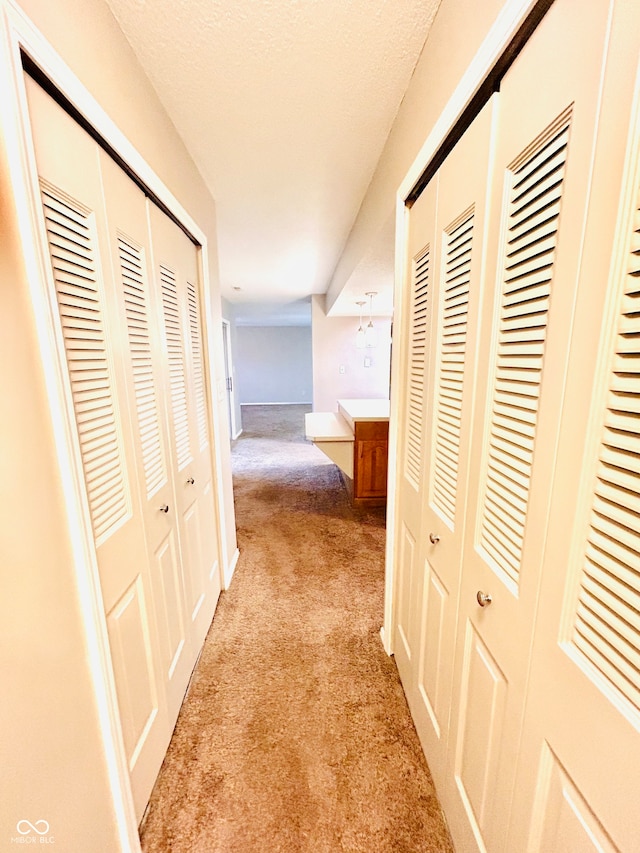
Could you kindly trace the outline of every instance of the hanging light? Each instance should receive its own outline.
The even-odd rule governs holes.
[[[377,333],[372,322],[372,301],[377,292],[368,292],[365,294],[369,299],[369,322],[365,330],[365,346],[368,348],[372,348],[377,346]]]
[[[366,338],[365,331],[362,324],[362,307],[366,304],[365,301],[359,301],[355,303],[359,306],[360,312],[360,316],[359,327],[356,334],[356,347],[360,349],[364,348],[366,344]]]

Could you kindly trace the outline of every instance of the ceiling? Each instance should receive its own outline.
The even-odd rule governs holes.
[[[299,312],[301,300],[326,291],[359,209],[423,45],[440,0],[107,0],[114,14],[216,200],[222,296],[233,302],[273,302]],[[355,299],[367,290],[377,290],[375,313],[390,313],[393,272],[393,220],[375,252],[360,263],[347,287],[351,294],[337,313],[356,313]]]

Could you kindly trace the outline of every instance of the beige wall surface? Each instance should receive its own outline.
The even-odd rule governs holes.
[[[335,271],[326,299],[326,307],[328,311],[361,259],[374,247],[387,219],[393,214],[396,192],[432,128],[504,5],[504,0],[442,0],[423,50],[351,232]]]
[[[324,310],[324,296],[312,296],[313,403],[314,411],[337,411],[337,400],[343,398],[359,398],[386,399],[389,395],[390,373],[390,332],[391,324],[389,318],[374,318],[374,325],[378,333],[378,346],[370,349],[357,349],[355,341],[359,317],[327,317]],[[369,367],[364,366],[365,357],[372,361]],[[345,373],[339,372],[342,365]]]
[[[13,119],[4,108],[0,116],[0,393],[3,411],[0,426],[3,510],[0,516],[0,573],[2,580],[0,602],[0,657],[2,676],[0,781],[0,850],[13,849],[21,820],[45,828],[60,852],[125,850],[118,837],[116,806],[109,783],[108,768],[113,759],[100,728],[100,680],[91,639],[89,604],[75,569],[72,553],[73,525],[65,510],[57,451],[53,443],[51,418],[30,293],[24,269],[17,200],[12,195],[8,150],[17,140]],[[26,0],[18,4],[207,235],[216,337],[216,373],[223,376],[217,265],[215,205],[203,182],[103,0]],[[232,557],[236,547],[227,424],[224,395],[214,395],[214,405],[222,409],[224,499],[227,553]],[[0,79],[9,79],[9,57],[0,49]],[[40,838],[21,826],[36,843]],[[2,10],[9,0],[0,0]]]

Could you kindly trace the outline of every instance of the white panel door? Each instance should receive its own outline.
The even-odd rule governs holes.
[[[531,677],[508,849],[527,851],[551,850],[563,853],[640,850],[638,795],[640,788],[640,133],[638,83],[640,44],[640,4],[620,1],[615,8],[596,153],[592,194],[578,294],[548,539],[544,559],[539,614],[533,646]],[[623,169],[628,149],[627,172]]]
[[[155,205],[148,202],[148,217],[151,237],[155,281],[159,298],[158,310],[164,338],[166,371],[165,396],[167,403],[173,472],[183,565],[187,617],[190,635],[195,646],[200,648],[210,624],[221,587],[212,470],[212,447],[208,411],[208,384],[205,365],[202,309],[200,298],[197,250],[183,232]]]
[[[434,373],[426,394],[425,489],[421,511],[422,533],[419,540],[417,563],[422,576],[419,652],[414,662],[413,694],[411,702],[414,719],[438,789],[443,791],[445,783],[457,613],[464,534],[470,432],[476,362],[477,329],[483,282],[483,254],[487,179],[490,172],[490,144],[494,107],[492,102],[478,116],[438,171],[438,195],[435,233],[437,244],[433,281],[434,332],[429,344]]]
[[[172,725],[177,717],[199,648],[195,647],[188,632],[176,505],[162,381],[164,355],[155,307],[158,299],[152,287],[146,200],[142,192],[113,160],[101,150],[100,161],[117,303],[119,310],[118,325],[127,332],[116,338],[124,362],[128,396],[133,403],[135,458],[141,491],[142,510],[159,638],[163,685],[167,695],[168,715]]]
[[[154,603],[153,586],[146,552],[143,514],[127,388],[126,368],[122,352],[114,345],[126,335],[119,323],[104,211],[97,144],[35,83],[26,78],[37,165],[41,181],[44,221],[51,260],[57,308],[68,375],[68,386],[76,421],[78,442],[95,542],[124,739],[137,815],[141,817],[170,738]]]
[[[409,704],[413,707],[420,639],[420,613],[424,573],[418,559],[419,542],[423,534],[422,509],[426,501],[425,463],[428,431],[427,408],[428,391],[432,387],[434,320],[434,272],[436,261],[435,223],[438,179],[434,179],[413,205],[409,215],[408,262],[404,286],[406,290],[404,300],[408,308],[401,333],[395,336],[406,343],[401,355],[404,371],[400,386],[403,390],[402,413],[403,431],[401,435],[398,506],[395,550],[397,570],[394,623],[394,655]]]
[[[478,354],[477,404],[474,416],[463,575],[461,584],[448,789],[442,797],[455,844],[462,850],[506,851],[507,821],[512,800],[541,567],[546,534],[579,263],[589,188],[601,71],[606,44],[609,9],[607,3],[591,4],[588,15],[577,14],[573,0],[557,0],[501,83],[487,256],[487,289]]]

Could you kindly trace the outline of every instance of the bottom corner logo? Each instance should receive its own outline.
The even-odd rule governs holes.
[[[33,823],[27,820],[21,820],[17,823],[16,828],[17,832],[22,835],[26,835],[32,833],[32,832],[42,836],[47,834],[49,832],[50,826],[46,820],[39,820]]]

